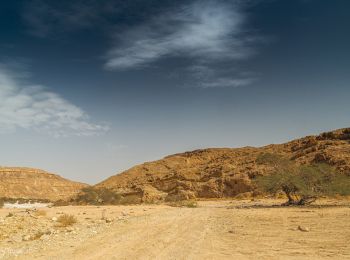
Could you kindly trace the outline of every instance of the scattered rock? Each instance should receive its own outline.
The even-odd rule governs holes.
[[[31,240],[31,236],[29,235],[24,235],[23,237],[23,241],[27,241]]]
[[[67,232],[71,232],[75,230],[74,227],[67,227],[66,230]]]
[[[299,225],[298,228],[299,231],[306,232],[310,232],[310,228],[302,226]]]
[[[9,239],[13,242],[18,242],[16,243],[21,242],[23,241],[21,234],[20,236],[20,234],[16,234],[14,235]]]
[[[41,240],[47,240],[51,237],[49,236],[51,235],[45,234],[41,236],[40,239]]]

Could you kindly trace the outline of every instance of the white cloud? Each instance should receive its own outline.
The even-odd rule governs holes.
[[[46,132],[56,137],[73,135],[84,136],[96,135],[107,131],[109,128],[103,125],[89,123],[87,114],[82,109],[69,102],[59,95],[46,89],[45,87],[39,86],[24,85],[20,84],[19,80],[10,73],[2,68],[0,68],[0,132],[13,131],[19,128],[26,129],[33,129],[42,132]]]
[[[221,78],[215,81],[206,81],[200,84],[199,87],[206,88],[226,87],[237,87],[246,86],[251,84],[256,80],[253,78]]]
[[[195,1],[194,3],[165,14],[153,19],[147,23],[133,28],[121,34],[117,39],[115,47],[108,52],[107,57],[106,68],[121,70],[146,65],[165,57],[174,57],[181,56],[193,58],[209,62],[221,60],[237,60],[246,58],[253,52],[249,46],[250,39],[244,36],[242,29],[245,19],[244,15],[240,11],[238,5],[227,4],[221,1]]]

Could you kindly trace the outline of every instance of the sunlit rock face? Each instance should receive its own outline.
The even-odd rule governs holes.
[[[57,175],[46,172],[38,169],[14,167],[0,167],[0,198],[16,198],[31,199],[55,201],[60,200],[67,200],[87,185],[65,179]]]
[[[212,198],[231,197],[240,194],[247,194],[252,193],[254,189],[251,180],[258,175],[270,174],[271,168],[265,165],[257,165],[256,158],[262,153],[276,153],[290,158],[301,164],[309,164],[317,162],[323,162],[334,166],[341,172],[350,175],[350,127],[314,136],[309,136],[286,143],[261,147],[225,148],[204,149],[168,156],[160,160],[141,164],[119,174],[113,176],[95,186],[97,188],[109,188],[125,195],[139,195],[143,201],[172,200],[195,198]]]

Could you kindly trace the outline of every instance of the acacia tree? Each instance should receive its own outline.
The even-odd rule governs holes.
[[[258,188],[260,188],[266,192],[275,194],[281,191],[287,196],[288,201],[282,205],[305,205],[314,202],[319,196],[326,195],[333,195],[335,194],[346,195],[350,194],[350,178],[337,172],[334,168],[326,164],[299,165],[292,161],[279,155],[271,154],[262,154],[257,159],[257,163],[268,165],[273,169],[270,175],[257,177],[255,181]]]

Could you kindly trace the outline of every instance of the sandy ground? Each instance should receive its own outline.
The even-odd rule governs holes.
[[[23,210],[0,209],[0,228],[11,233],[0,240],[0,259],[147,259],[350,259],[350,208],[347,204],[335,207],[289,208],[262,208],[248,207],[257,204],[266,204],[266,202],[232,201],[206,201],[200,202],[198,208],[181,208],[162,205],[120,206],[97,207],[93,206],[59,207],[45,209],[47,215],[38,217],[30,217],[31,214]],[[51,232],[35,240],[24,241],[14,239],[17,233],[24,234],[29,226],[37,228],[52,230]],[[65,228],[57,227],[52,219],[64,213],[74,214],[79,221],[71,227]],[[10,221],[19,220],[20,231],[15,228],[7,226],[11,218],[15,218]],[[307,230],[307,232],[299,230],[298,225]],[[13,217],[6,217],[9,212],[13,213]]]

